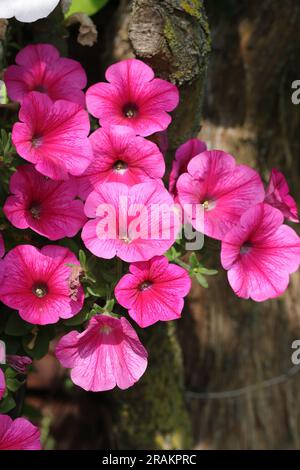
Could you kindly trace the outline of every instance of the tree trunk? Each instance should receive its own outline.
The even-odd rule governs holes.
[[[225,274],[221,269],[220,275],[211,280],[209,289],[205,290],[195,286],[190,299],[190,315],[184,315],[181,341],[184,352],[186,383],[189,393],[190,408],[194,419],[194,430],[198,448],[252,449],[297,448],[300,444],[299,398],[300,376],[295,368],[288,372],[291,367],[292,341],[300,337],[299,272],[293,275],[287,293],[277,300],[258,303],[238,299],[229,287]],[[200,137],[208,142],[209,148],[218,148],[232,153],[239,161],[256,167],[266,179],[271,168],[276,167],[285,173],[291,186],[292,193],[299,197],[300,167],[299,155],[300,107],[291,103],[291,83],[300,77],[299,43],[300,4],[296,0],[232,1],[206,1],[212,34],[212,54],[205,95],[203,128]],[[219,265],[219,257],[212,253],[212,265]],[[210,394],[210,392],[232,391],[232,393]]]

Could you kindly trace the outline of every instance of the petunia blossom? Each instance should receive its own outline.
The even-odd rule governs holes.
[[[0,400],[2,399],[5,393],[6,387],[5,376],[3,371],[0,367]]]
[[[18,20],[22,22],[33,22],[39,19],[47,17],[54,9],[58,4],[60,0],[0,0],[0,18],[10,18],[14,17]]]
[[[0,300],[12,309],[18,310],[21,318],[29,323],[43,325],[56,323],[61,318],[65,319],[70,318],[81,310],[84,299],[83,290],[78,280],[73,279],[74,266],[79,266],[79,262],[73,253],[68,248],[52,245],[45,246],[40,250],[30,245],[19,245],[7,253],[1,265],[2,277],[0,288]]]
[[[99,119],[101,126],[108,125],[125,125],[130,127],[137,135],[147,136],[159,131],[165,130],[169,125],[171,121],[171,117],[168,112],[173,111],[178,104],[179,100],[179,94],[176,86],[162,79],[154,78],[154,73],[152,69],[140,60],[132,59],[127,59],[112,65],[108,68],[105,75],[106,79],[109,83],[104,82],[95,84],[87,90],[86,99],[88,109],[91,114]]]
[[[222,151],[214,150],[203,152],[190,160],[186,172],[180,176],[177,183],[177,188],[179,201],[189,217],[194,228],[215,239],[223,239],[226,234],[239,220],[242,213],[250,207],[264,200],[265,194],[263,184],[259,175],[256,171],[245,165],[237,165],[233,156]],[[204,218],[196,216],[201,209],[204,213]]]
[[[205,143],[199,139],[194,138],[190,139],[183,144],[178,147],[175,154],[175,158],[172,164],[172,167],[169,179],[169,190],[175,197],[177,193],[176,186],[177,181],[180,175],[187,172],[187,167],[191,159],[208,149]]]
[[[12,194],[6,201],[3,210],[9,221],[16,227],[20,229],[30,228],[40,234],[52,240],[57,240],[66,237],[74,237],[84,224],[86,220],[84,213],[82,202],[75,199],[77,194],[77,185],[74,178],[66,181],[54,181],[49,179],[36,171],[32,165],[23,165],[18,167],[17,171],[13,174],[10,180],[10,193]]]
[[[165,165],[163,156],[156,145],[148,140],[136,135],[130,128],[123,126],[112,126],[110,127],[97,129],[90,137],[90,141],[93,149],[94,157],[92,162],[82,176],[78,178],[80,186],[80,195],[85,199],[87,196],[98,184],[108,182],[118,182],[126,184],[129,186],[148,180],[161,178],[165,171]]]
[[[41,450],[40,433],[39,429],[31,423],[31,422],[24,418],[18,418],[14,420],[9,416],[0,414],[0,450]]]
[[[284,218],[279,210],[267,204],[261,203],[249,209],[242,215],[239,223],[229,231],[222,242],[221,259],[222,265],[228,272],[228,280],[236,295],[246,299],[250,298],[256,301],[262,301],[279,296],[286,290],[289,282],[289,275],[299,269],[300,259],[300,238],[292,228],[283,224]]]
[[[130,316],[143,328],[153,324],[160,320],[165,321],[172,320],[180,318],[184,303],[183,297],[187,295],[191,287],[191,281],[187,271],[179,266],[169,263],[166,257],[160,256],[145,262],[132,263],[129,268],[130,273],[123,276],[118,283],[115,289],[115,295],[118,303],[127,309]]]
[[[151,181],[140,183],[130,187],[121,183],[106,183],[98,186],[88,197],[85,204],[85,213],[90,219],[82,229],[82,238],[87,248],[95,255],[102,258],[111,259],[116,255],[123,260],[129,262],[148,260],[154,256],[163,254],[174,242],[180,227],[179,215],[174,209],[173,199],[161,182]]]
[[[36,45],[29,45],[22,49],[17,55],[15,60],[17,65],[12,65],[8,67],[4,75],[4,79],[9,97],[13,100],[22,103],[24,98],[29,92],[34,91],[40,92],[46,94],[54,101],[63,99],[69,101],[79,104],[81,107],[85,107],[85,96],[82,89],[86,87],[87,81],[86,74],[80,63],[72,59],[60,57],[59,51],[53,46],[49,44],[38,44]]]
[[[89,165],[93,157],[91,146],[88,137],[90,126],[88,114],[80,105],[63,100],[53,102],[47,95],[37,92],[31,92],[24,99],[19,114],[20,121],[13,125],[12,139],[18,154],[26,160],[34,164],[37,170],[44,175],[56,180],[68,179],[68,175],[81,175]]]
[[[283,174],[279,171],[275,169],[272,169],[268,186],[266,191],[266,195],[265,202],[280,210],[283,214],[286,219],[295,222],[299,222],[298,212],[296,203],[292,196],[289,193],[289,187],[285,178]]]
[[[134,329],[124,317],[118,318],[103,314],[94,316],[90,321],[86,330],[81,333],[73,331],[62,337],[58,343],[55,352],[56,356],[63,366],[71,369],[71,379],[77,385],[88,391],[98,392],[112,389],[116,386],[122,389],[127,389],[136,383],[147,369],[147,352],[141,343]]]

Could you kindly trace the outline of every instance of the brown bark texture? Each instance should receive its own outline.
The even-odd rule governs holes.
[[[299,271],[293,275],[287,292],[277,300],[258,303],[238,299],[231,290],[221,269],[220,274],[211,280],[209,289],[205,290],[195,285],[179,331],[185,359],[186,386],[189,391],[190,408],[198,448],[251,449],[298,448],[300,444],[299,398],[300,376],[297,369],[291,369],[292,341],[300,337]],[[299,37],[300,9],[299,2],[291,0],[284,2],[273,0],[255,1],[219,1],[207,0],[206,4],[212,35],[212,54],[206,83],[203,126],[200,137],[208,143],[209,148],[217,148],[230,152],[242,163],[246,163],[258,169],[266,180],[272,167],[276,167],[286,174],[292,193],[299,198],[300,165],[299,161],[300,107],[291,103],[291,83],[300,77],[300,65],[299,61],[300,43]],[[211,251],[212,265],[219,266],[219,258]]]

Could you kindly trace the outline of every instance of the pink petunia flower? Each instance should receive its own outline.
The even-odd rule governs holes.
[[[77,186],[74,178],[66,181],[53,181],[37,172],[32,165],[23,165],[18,167],[17,171],[13,174],[10,180],[10,193],[14,195],[8,197],[3,208],[5,214],[9,221],[16,227],[20,229],[25,229],[29,227],[38,233],[52,240],[57,240],[61,238],[75,236],[85,223],[86,219],[83,208],[83,203],[75,198],[77,194]]]
[[[5,247],[3,237],[1,233],[0,234],[0,258],[2,258],[4,256],[5,252]]]
[[[82,89],[86,87],[87,81],[86,74],[80,63],[72,59],[60,57],[59,52],[55,47],[49,44],[28,45],[20,51],[16,57],[16,65],[9,66],[4,75],[4,79],[7,89],[10,98],[21,103],[30,91],[35,91],[47,94],[53,101],[60,100],[67,100],[78,104],[82,107],[85,107],[85,96]]]
[[[85,204],[85,214],[92,219],[86,223],[82,231],[82,238],[87,248],[94,254],[99,257],[110,259],[116,255],[123,260],[129,262],[148,260],[154,256],[163,254],[174,242],[180,227],[179,215],[174,209],[173,198],[159,181],[150,181],[129,187],[121,183],[106,183],[98,186],[88,197]]]
[[[115,288],[115,295],[119,304],[129,310],[129,315],[143,328],[153,324],[160,320],[167,321],[180,318],[184,303],[183,299],[188,293],[191,287],[191,280],[186,270],[174,264],[169,264],[167,258],[163,256],[159,256],[145,262],[134,263],[130,265],[130,273],[122,277]]]
[[[56,356],[63,366],[72,369],[71,378],[74,383],[86,390],[95,392],[109,390],[117,386],[121,389],[127,389],[136,383],[147,369],[147,352],[141,343],[135,331],[127,320],[123,317],[119,319],[103,314],[94,316],[90,321],[86,330],[82,333],[73,331],[62,337],[56,348]]]
[[[192,158],[208,149],[207,148],[206,143],[196,138],[189,140],[180,146],[178,148],[175,154],[175,158],[172,164],[172,167],[169,179],[169,190],[172,195],[175,196],[177,195],[176,184],[178,179],[180,175],[187,172],[187,168],[189,163]]]
[[[43,325],[56,323],[60,318],[69,319],[81,310],[84,300],[83,290],[79,282],[75,289],[75,284],[71,282],[72,272],[71,265],[79,265],[79,261],[71,251],[63,247],[52,245],[45,246],[40,250],[30,245],[20,245],[8,252],[1,264],[1,269],[3,278],[0,287],[0,300],[10,308],[18,310],[21,318],[30,323]]]
[[[192,224],[195,229],[215,239],[223,239],[226,234],[239,220],[241,214],[250,207],[264,200],[265,194],[263,184],[257,172],[246,165],[237,165],[233,156],[222,151],[213,150],[203,152],[190,161],[187,168],[188,172],[181,175],[178,180],[177,187],[179,201],[190,218]],[[204,212],[204,224],[201,217],[195,217],[199,208]]]
[[[279,296],[286,290],[289,282],[289,275],[299,269],[300,259],[300,238],[293,229],[283,224],[284,218],[281,212],[267,204],[261,203],[246,211],[242,216],[239,223],[226,235],[222,243],[221,258],[222,265],[228,272],[228,280],[236,295],[246,299],[251,298],[256,301],[262,301]]]
[[[2,399],[5,393],[6,387],[5,376],[3,371],[0,367],[0,400]]]
[[[296,203],[292,196],[289,193],[289,187],[285,178],[283,174],[276,169],[272,169],[268,186],[266,191],[266,195],[265,202],[280,210],[283,214],[286,219],[295,222],[299,222],[298,212]]]
[[[23,122],[19,122],[13,125],[12,139],[19,155],[36,166],[37,170],[44,175],[56,180],[68,179],[68,174],[79,176],[84,172],[90,163],[93,157],[91,146],[88,137],[90,126],[88,114],[77,104],[62,100],[53,102],[48,96],[37,92],[31,92],[24,99],[19,114],[19,119]]]
[[[92,86],[87,90],[86,97],[87,106],[90,113],[100,119],[101,126],[108,125],[122,125],[129,126],[137,135],[147,136],[159,131],[165,130],[169,126],[171,119],[169,112],[175,109],[179,101],[179,94],[176,86],[162,79],[154,78],[154,73],[152,69],[140,60],[132,59],[127,59],[112,65],[107,69],[105,77],[109,83],[98,83]]]
[[[101,128],[97,130],[90,136],[94,157],[93,161],[81,177],[79,177],[80,187],[80,195],[85,199],[90,192],[100,183],[109,182],[118,182],[126,184],[130,186],[148,180],[161,178],[165,170],[165,164],[163,156],[156,145],[150,141],[136,135],[130,128],[123,126],[112,126],[105,128]]]
[[[31,423],[25,418],[18,418],[14,420],[6,415],[0,415],[0,450],[41,450],[40,436],[40,432],[38,428]]]

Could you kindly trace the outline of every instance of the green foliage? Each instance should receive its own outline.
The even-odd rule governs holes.
[[[7,335],[14,336],[23,336],[29,333],[33,327],[33,325],[28,323],[21,319],[17,312],[12,312],[9,316],[4,330]]]
[[[7,395],[0,403],[0,414],[8,413],[10,411],[15,408],[16,404],[14,399],[11,395]]]
[[[47,354],[49,348],[49,344],[51,340],[55,337],[55,326],[51,325],[40,327],[34,327],[31,333],[23,337],[22,344],[25,351],[27,355],[28,355],[34,359],[40,359]]]
[[[3,129],[1,129],[0,134],[0,164],[2,161],[4,165],[10,164],[14,155],[15,155],[15,151],[11,138],[11,133],[9,133]]]
[[[208,288],[208,282],[205,276],[212,276],[218,274],[218,270],[207,268],[201,264],[195,252],[192,252],[189,257],[188,262],[185,262],[181,259],[182,255],[181,251],[172,246],[166,255],[169,261],[173,262],[179,265],[188,271],[190,276],[195,278],[202,287]]]
[[[71,14],[79,12],[83,12],[90,16],[95,14],[96,13],[107,4],[108,0],[73,0],[71,6],[66,15],[66,17],[70,16]]]

